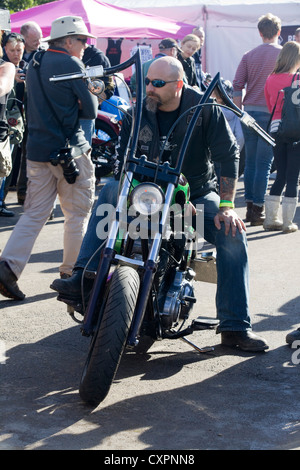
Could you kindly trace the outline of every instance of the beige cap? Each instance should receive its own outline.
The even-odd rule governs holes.
[[[90,34],[82,18],[78,16],[66,16],[58,18],[52,22],[50,36],[43,38],[43,41],[49,41],[57,39],[68,36],[78,35],[82,35],[93,38],[97,38],[94,35]]]

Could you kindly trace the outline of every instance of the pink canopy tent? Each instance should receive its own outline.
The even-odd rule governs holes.
[[[138,12],[134,10],[130,10],[107,4],[97,0],[59,0],[25,10],[11,15],[11,29],[15,32],[19,32],[21,25],[26,22],[32,20],[37,22],[40,26],[43,32],[44,37],[49,36],[52,21],[61,16],[74,15],[82,17],[89,31],[98,38],[119,38],[134,39],[139,38],[160,39],[168,37],[180,39],[191,32],[194,26],[168,19]]]

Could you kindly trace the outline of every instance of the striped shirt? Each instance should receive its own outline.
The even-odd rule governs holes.
[[[238,96],[242,95],[243,90],[246,86],[246,91],[243,101],[244,109],[253,110],[263,110],[268,112],[264,94],[264,88],[267,77],[270,75],[274,68],[277,57],[282,47],[275,43],[264,43],[248,52],[245,53],[237,69],[233,83],[234,96]]]

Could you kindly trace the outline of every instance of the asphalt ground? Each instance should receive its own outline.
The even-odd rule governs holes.
[[[220,336],[211,330],[195,333],[188,338],[200,347],[211,346],[215,349],[207,353],[200,353],[181,340],[156,342],[146,354],[126,353],[122,359],[116,378],[106,399],[95,409],[88,408],[79,398],[78,387],[90,340],[81,336],[79,324],[74,323],[66,311],[66,306],[56,300],[56,294],[48,287],[57,276],[62,257],[63,218],[58,204],[54,219],[46,224],[36,242],[30,259],[19,281],[20,289],[26,293],[26,299],[20,303],[0,297],[0,450],[102,450],[103,457],[117,455],[116,451],[151,451],[154,455],[158,451],[183,453],[188,450],[300,450],[300,421],[299,398],[300,353],[285,344],[286,334],[300,326],[300,231],[289,234],[278,232],[265,232],[262,227],[247,227],[251,278],[251,313],[254,331],[267,339],[270,349],[263,353],[249,353],[220,346]],[[199,315],[215,317],[215,284],[195,282],[197,301],[192,314],[192,319]],[[8,208],[17,212],[14,218],[0,218],[0,248],[3,248],[23,209],[16,204],[16,192],[10,191],[7,200]],[[245,210],[243,180],[239,180],[236,200],[237,212],[244,218]],[[300,225],[300,203],[294,220]]]

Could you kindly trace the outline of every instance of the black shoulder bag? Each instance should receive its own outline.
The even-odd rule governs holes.
[[[284,94],[282,110],[281,121],[277,132],[277,136],[282,140],[287,143],[291,143],[297,145],[300,141],[300,84],[299,79],[300,77],[299,72],[296,72],[293,77],[291,86],[283,88],[283,92]],[[274,108],[275,110],[276,103]]]

